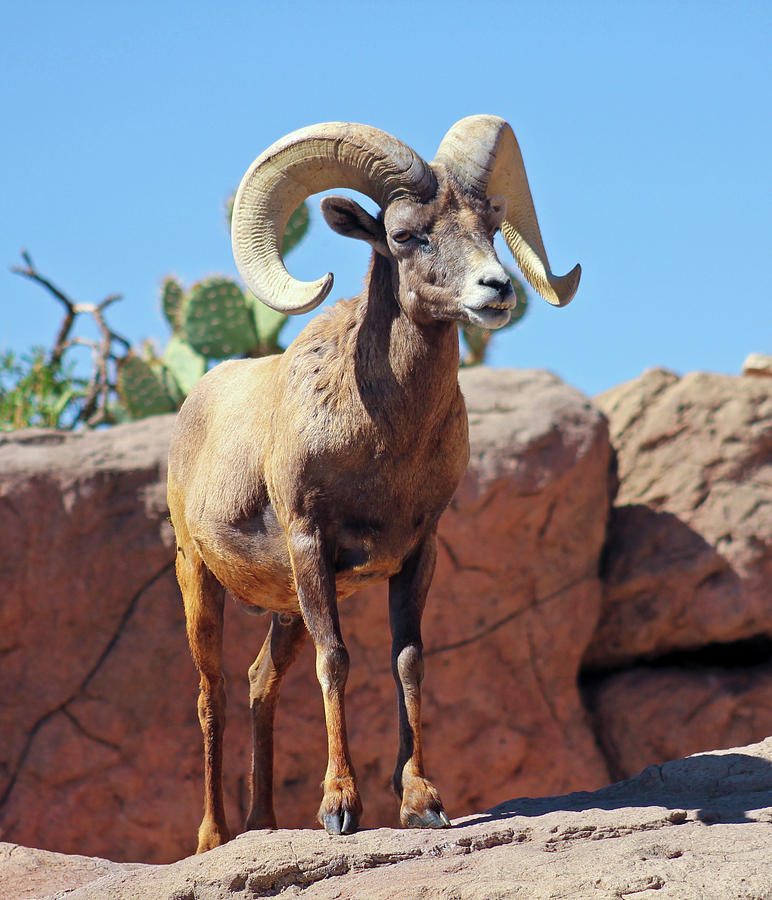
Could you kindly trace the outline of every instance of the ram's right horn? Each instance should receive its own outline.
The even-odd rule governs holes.
[[[475,115],[460,120],[446,134],[439,147],[433,163],[443,164],[467,188],[484,196],[504,195],[507,202],[506,217],[501,226],[501,232],[523,274],[536,291],[553,306],[566,306],[577,291],[582,268],[577,264],[566,276],[552,275],[542,239],[520,150],[511,126],[502,118],[489,115]]]

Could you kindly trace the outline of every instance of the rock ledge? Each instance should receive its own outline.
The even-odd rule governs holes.
[[[457,820],[449,831],[378,829],[336,839],[320,831],[295,830],[245,833],[221,848],[168,865],[122,864],[1,844],[0,851],[0,899],[31,898],[123,898],[150,897],[173,900],[215,900],[266,896],[381,900],[403,898],[560,898],[588,900],[626,897],[689,900],[760,899],[772,895],[772,869],[768,849],[772,819],[772,738],[751,746],[701,754],[644,770],[638,777],[600,790],[551,798],[511,800],[479,815]]]

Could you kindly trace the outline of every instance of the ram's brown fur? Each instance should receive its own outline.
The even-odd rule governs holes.
[[[178,542],[177,565],[192,653],[201,675],[199,713],[205,744],[205,815],[199,831],[199,852],[228,840],[222,796],[222,736],[225,719],[225,697],[221,666],[224,588],[246,605],[273,612],[269,634],[249,674],[254,733],[252,803],[246,827],[276,827],[272,795],[273,721],[280,681],[309,632],[315,645],[328,732],[329,758],[319,819],[331,833],[356,831],[362,808],[346,740],[344,692],[349,660],[339,625],[337,602],[368,583],[388,579],[394,677],[397,684],[400,740],[393,785],[400,798],[403,824],[440,827],[449,824],[436,789],[424,776],[420,718],[422,659],[420,621],[435,563],[437,524],[465,469],[469,454],[465,405],[457,381],[459,357],[456,321],[484,318],[494,327],[505,323],[514,301],[510,282],[493,249],[493,235],[502,223],[505,204],[464,188],[442,165],[435,165],[436,191],[430,200],[396,199],[375,219],[346,198],[326,198],[324,216],[337,232],[366,240],[375,249],[363,292],[311,321],[282,356],[225,362],[204,376],[184,403],[174,431],[169,460],[168,502]]]

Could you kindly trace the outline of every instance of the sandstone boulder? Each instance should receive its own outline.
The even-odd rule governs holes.
[[[755,353],[751,353],[744,361],[741,374],[746,375],[768,377],[772,376],[772,356],[767,354]]]
[[[772,681],[769,664],[772,648],[772,398],[768,378],[694,374],[681,378],[664,370],[652,370],[596,399],[607,415],[617,456],[619,490],[610,520],[603,567],[604,597],[599,626],[585,656],[584,693],[611,775],[626,778],[640,769],[686,753],[747,743],[772,734]]]
[[[767,663],[734,668],[711,666],[692,666],[634,667],[594,681],[587,689],[587,699],[592,710],[597,734],[613,777],[629,777],[646,765],[663,763],[684,750],[698,752],[710,747],[721,748],[736,746],[739,739],[754,740],[760,735],[772,735],[772,666]]]
[[[0,835],[6,841],[122,860],[169,861],[191,852],[201,809],[202,740],[196,716],[197,679],[187,649],[181,605],[173,573],[174,539],[166,519],[163,478],[171,418],[161,417],[90,434],[16,433],[0,440],[0,566],[6,595],[0,609],[0,652],[6,689],[0,698]],[[489,806],[502,796],[559,792],[602,785],[609,775],[587,720],[576,683],[580,660],[595,628],[600,602],[598,567],[609,503],[607,480],[610,451],[605,420],[586,398],[549,373],[472,370],[461,377],[470,412],[472,463],[442,524],[440,558],[425,620],[426,665],[424,715],[429,766],[452,816]],[[341,610],[352,663],[347,705],[352,750],[364,797],[366,827],[396,823],[397,807],[387,788],[396,752],[396,718],[384,590],[354,596]],[[326,752],[321,699],[308,646],[285,681],[277,720],[277,812],[282,826],[311,826],[318,806]],[[229,716],[226,734],[226,791],[230,824],[237,831],[246,809],[249,742],[246,671],[260,646],[268,623],[229,604],[226,614],[226,674],[229,684]]]
[[[634,779],[598,791],[538,800],[514,800],[454,823],[454,828],[443,831],[377,829],[335,839],[320,831],[251,832],[205,854],[165,866],[136,866],[0,845],[0,899],[64,896],[72,900],[156,898],[160,900],[214,900],[268,896],[345,900],[402,900],[407,897],[484,900],[561,898],[565,900],[614,900],[630,896],[668,900],[756,900],[772,895],[772,864],[769,859],[768,834],[772,817],[772,740],[753,746],[700,755],[648,769]]]
[[[604,568],[604,602],[599,626],[584,661],[591,668],[625,665],[637,659],[772,634],[772,396],[769,379],[696,373],[682,377],[658,368],[595,399],[608,418],[612,442],[617,453],[619,489],[609,529]]]

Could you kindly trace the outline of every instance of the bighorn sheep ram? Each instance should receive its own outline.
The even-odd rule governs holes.
[[[499,229],[528,281],[551,305],[564,306],[575,295],[580,267],[562,277],[551,275],[518,145],[510,125],[496,116],[480,115],[461,119],[445,136],[431,165],[393,136],[363,124],[327,123],[301,129],[278,141],[254,161],[237,190],[232,223],[233,250],[239,270],[251,291],[269,307],[289,313],[307,312],[322,302],[333,284],[332,273],[313,283],[294,280],[282,265],[281,239],[291,212],[310,194],[338,187],[354,189],[372,198],[382,210],[375,219],[351,199],[327,196],[320,205],[326,222],[339,234],[367,241],[374,251],[363,291],[310,322],[282,356],[222,362],[199,381],[179,413],[170,449],[168,499],[178,547],[176,564],[193,658],[200,673],[199,717],[205,744],[205,814],[199,830],[199,853],[229,840],[221,788],[225,695],[221,666],[224,589],[248,606],[272,611],[270,630],[249,675],[254,744],[248,829],[277,827],[273,805],[273,725],[280,684],[309,631],[314,643],[328,736],[328,762],[318,819],[331,834],[356,832],[363,810],[347,743],[343,696],[350,662],[339,625],[338,602],[369,583],[388,579],[393,671],[398,695],[399,746],[392,786],[401,800],[400,821],[407,826],[445,827],[450,824],[435,786],[425,777],[420,712],[423,667],[420,622],[435,564],[437,523],[465,471],[469,454],[466,410],[458,384],[458,320],[495,330],[508,322],[515,301],[510,279],[496,256],[492,239]]]

